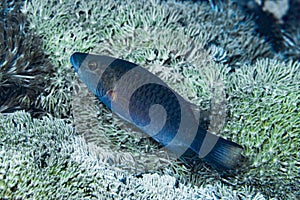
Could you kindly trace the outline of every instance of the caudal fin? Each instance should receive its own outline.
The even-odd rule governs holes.
[[[238,167],[242,162],[243,158],[242,154],[243,148],[239,145],[231,141],[222,138],[210,133],[199,127],[197,134],[194,139],[192,143],[185,153],[183,154],[182,159],[187,162],[194,161],[198,159],[202,159],[219,171],[225,171],[234,169]]]
[[[214,166],[217,170],[222,170],[220,171],[226,170],[230,170],[235,168],[241,164],[243,156],[242,155],[243,148],[239,145],[231,141],[227,140],[224,139],[220,137],[217,142],[213,148],[203,159],[210,164]]]

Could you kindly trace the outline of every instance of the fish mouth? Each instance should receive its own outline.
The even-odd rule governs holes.
[[[70,58],[70,61],[72,65],[76,72],[77,72],[81,65],[88,55],[89,54],[85,53],[76,52],[72,54]]]

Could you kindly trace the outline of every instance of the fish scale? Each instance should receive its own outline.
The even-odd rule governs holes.
[[[130,113],[134,123],[138,126],[145,126],[150,123],[150,118],[148,112],[151,106],[155,104],[161,105],[165,109],[166,113],[166,121],[163,128],[156,134],[151,136],[156,140],[164,145],[168,145],[170,141],[174,138],[179,128],[181,114],[180,105],[176,100],[172,100],[173,98],[176,99],[174,93],[164,86],[156,84],[146,84],[136,90],[136,92],[132,95],[130,99],[129,110],[134,111]],[[141,96],[145,97],[143,101],[141,101]]]

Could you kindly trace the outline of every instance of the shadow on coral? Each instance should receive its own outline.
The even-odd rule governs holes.
[[[39,115],[44,112],[42,109],[35,105],[35,101],[40,94],[44,92],[45,86],[49,84],[49,78],[52,72],[52,67],[42,49],[42,43],[38,36],[34,35],[27,27],[26,16],[20,12],[23,1],[4,1],[0,3],[0,13],[1,17],[0,24],[0,112],[11,112],[18,110],[24,109],[35,115]]]

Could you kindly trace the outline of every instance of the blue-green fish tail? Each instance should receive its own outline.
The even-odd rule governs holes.
[[[239,166],[242,162],[242,158],[243,158],[242,154],[243,148],[239,145],[233,142],[217,136],[206,131],[200,127],[199,127],[195,138],[189,148],[182,157],[186,160],[197,157],[201,158],[212,166],[219,171],[228,170],[234,169]]]

